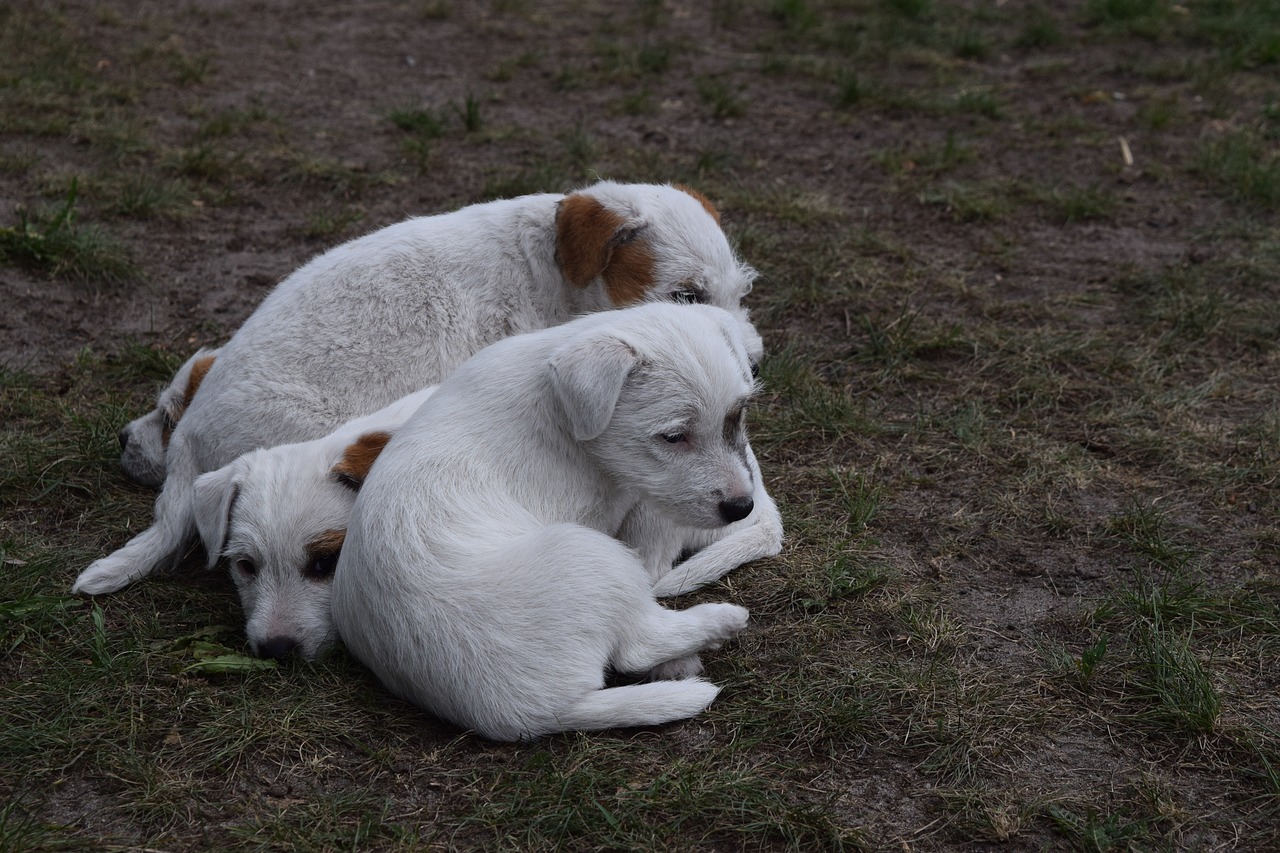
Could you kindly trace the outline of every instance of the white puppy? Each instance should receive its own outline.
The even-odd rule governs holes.
[[[157,488],[163,483],[165,476],[165,456],[171,434],[189,406],[209,369],[215,360],[220,348],[201,348],[181,366],[167,387],[160,392],[154,409],[127,424],[118,434],[121,451],[121,464],[127,476],[141,485]]]
[[[605,687],[606,672],[687,671],[679,662],[724,642],[746,626],[746,609],[717,602],[674,612],[658,605],[642,557],[612,536],[635,507],[698,529],[715,530],[750,516],[759,484],[745,432],[745,409],[755,389],[742,321],[715,307],[646,306],[592,316],[492,345],[460,367],[391,439],[358,495],[334,581],[332,613],[346,647],[391,690],[441,717],[495,740],[529,739],[557,731],[657,724],[694,715],[711,703],[719,688],[698,678]]]
[[[218,470],[201,475],[194,484],[193,505],[197,527],[208,554],[210,568],[225,555],[245,613],[247,638],[255,655],[283,659],[294,653],[313,659],[336,639],[330,609],[331,582],[356,493],[387,439],[434,392],[434,387],[413,393],[372,414],[353,420],[321,439],[251,451]]]
[[[561,323],[576,315],[646,301],[704,302],[730,309],[749,330],[740,300],[750,289],[755,272],[736,257],[705,198],[677,187],[603,182],[569,195],[541,194],[471,206],[448,214],[412,219],[349,242],[318,257],[281,282],[224,347],[169,441],[165,486],[157,499],[153,526],[80,573],[72,591],[93,594],[111,592],[180,558],[195,531],[190,499],[195,478],[253,449],[320,437],[346,421],[434,383],[483,346],[511,334]],[[759,354],[759,335],[748,344]]]

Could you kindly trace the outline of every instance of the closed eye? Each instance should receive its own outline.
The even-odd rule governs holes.
[[[681,289],[673,292],[671,296],[672,300],[679,304],[705,304],[707,300],[706,294],[700,290],[690,289]]]

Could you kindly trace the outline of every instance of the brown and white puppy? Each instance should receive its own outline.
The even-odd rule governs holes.
[[[195,480],[192,503],[196,525],[207,552],[210,567],[225,556],[241,600],[250,647],[256,656],[283,659],[294,654],[310,659],[327,649],[336,638],[329,604],[332,579],[358,489],[388,439],[435,390],[431,387],[406,396],[375,413],[348,422],[324,438],[251,451],[216,471],[204,474]]]
[[[163,484],[165,476],[165,456],[171,434],[190,404],[208,371],[216,359],[220,348],[200,348],[181,366],[169,384],[158,395],[155,408],[144,415],[128,423],[118,434],[121,451],[121,465],[128,477],[141,485],[157,488]]]
[[[225,345],[171,437],[153,526],[79,574],[72,591],[91,594],[111,592],[178,560],[196,531],[190,499],[195,478],[253,449],[321,437],[340,424],[440,380],[457,365],[489,343],[516,333],[556,325],[582,314],[646,302],[706,303],[724,308],[741,321],[755,358],[762,348],[741,304],[756,274],[731,249],[713,209],[702,197],[675,186],[603,182],[567,195],[540,194],[470,206],[451,213],[407,220],[337,247],[316,258],[281,282]]]

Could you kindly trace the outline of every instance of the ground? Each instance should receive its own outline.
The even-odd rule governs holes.
[[[1274,0],[1095,0],[1063,4],[921,0],[715,0],[709,4],[560,2],[15,2],[0,9],[0,507],[0,718],[0,849],[383,849],[433,847],[540,849],[1269,849],[1280,845],[1280,501],[1280,101],[1280,8]],[[278,280],[324,248],[392,222],[498,197],[581,186],[597,178],[687,183],[714,199],[733,242],[762,275],[748,301],[768,348],[752,440],[788,527],[783,554],[742,568],[694,600],[734,600],[753,612],[747,635],[705,661],[723,694],[701,718],[659,729],[559,737],[520,747],[489,745],[390,698],[348,657],[270,668],[249,662],[231,582],[193,553],[178,570],[92,602],[68,595],[78,571],[149,524],[152,495],[119,473],[114,435],[195,347],[224,341]]]

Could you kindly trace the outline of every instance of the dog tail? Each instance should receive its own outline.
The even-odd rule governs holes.
[[[73,594],[97,595],[115,592],[161,568],[171,567],[181,559],[196,533],[192,501],[193,486],[196,474],[195,463],[188,455],[169,452],[169,468],[164,485],[156,500],[154,522],[150,527],[110,555],[94,562],[79,575],[72,588]]]
[[[719,687],[700,678],[682,680],[660,681],[602,689],[591,692],[557,715],[556,720],[562,730],[597,730],[613,728],[657,725],[691,717],[706,709],[720,691]]]

